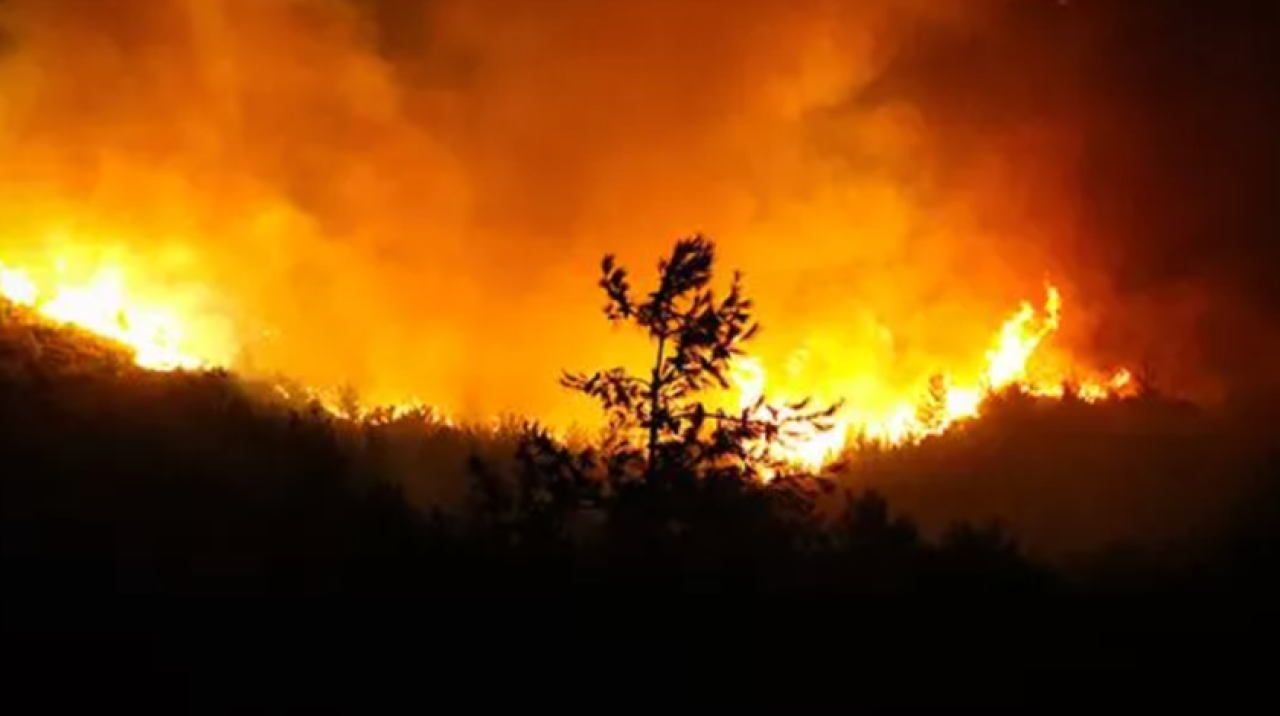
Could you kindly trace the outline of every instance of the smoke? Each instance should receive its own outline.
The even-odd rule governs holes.
[[[912,45],[883,75],[929,119],[935,165],[960,173],[950,184],[975,209],[1005,226],[1005,235],[1030,239],[1051,256],[1079,299],[1066,327],[1079,348],[1099,361],[1118,360],[1147,364],[1166,387],[1203,395],[1275,389],[1276,319],[1280,312],[1275,276],[1275,238],[1280,232],[1275,202],[1280,145],[1272,128],[1280,118],[1280,93],[1276,93],[1280,25],[1261,20],[1269,7],[1251,0],[1205,3],[1192,0],[1137,0],[1121,3],[1092,0],[1064,0],[1058,3],[1010,2],[987,14],[979,30]],[[982,170],[994,163],[1007,165],[999,171]]]
[[[0,66],[0,240],[7,251],[39,243],[54,224],[66,235],[122,243],[146,258],[148,270],[214,287],[217,306],[240,327],[249,361],[317,382],[349,381],[377,400],[416,397],[462,412],[520,411],[558,418],[574,413],[554,381],[559,369],[625,361],[633,345],[603,324],[593,274],[603,252],[647,269],[678,235],[703,230],[720,239],[725,267],[742,268],[766,326],[759,349],[776,362],[802,348],[836,365],[813,367],[846,376],[872,375],[888,386],[912,384],[953,357],[980,358],[982,343],[1017,299],[1039,297],[1046,276],[1063,285],[1086,344],[1105,306],[1087,304],[1088,289],[1109,302],[1121,301],[1097,255],[1079,186],[1085,142],[1079,122],[1090,102],[1074,6],[1055,2],[740,0],[732,4],[667,0],[433,0],[10,0],[0,5],[4,53]],[[872,395],[876,389],[843,377],[830,391]]]

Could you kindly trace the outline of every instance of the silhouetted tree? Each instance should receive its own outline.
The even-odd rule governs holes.
[[[711,287],[715,254],[714,243],[701,234],[678,240],[670,256],[660,259],[658,285],[641,300],[635,296],[626,270],[609,254],[603,259],[600,285],[608,298],[604,313],[613,322],[629,322],[646,333],[654,347],[654,358],[647,376],[634,375],[619,367],[590,374],[565,373],[562,384],[597,399],[608,416],[614,439],[607,454],[610,477],[645,475],[650,482],[662,475],[726,475],[756,477],[766,469],[778,467],[771,447],[802,431],[829,430],[838,405],[812,410],[806,400],[780,409],[767,405],[763,398],[737,413],[709,408],[702,398],[710,389],[730,389],[729,372],[733,360],[743,354],[742,346],[760,330],[751,314],[752,302],[743,293],[740,273],[735,273],[727,293],[719,298]]]

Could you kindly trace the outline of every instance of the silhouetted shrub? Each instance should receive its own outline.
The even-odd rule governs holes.
[[[208,710],[229,711],[250,701],[283,711],[304,704],[369,712],[379,700],[440,698],[469,679],[489,688],[571,698],[578,683],[665,696],[700,692],[730,700],[853,705],[1041,705],[1141,697],[1144,703],[1259,697],[1265,661],[1247,656],[1275,635],[1277,472],[1256,409],[1240,420],[1159,397],[1094,405],[1018,398],[993,403],[983,419],[916,446],[863,452],[846,461],[836,482],[783,473],[730,445],[728,461],[705,460],[699,441],[720,439],[709,422],[688,436],[697,415],[661,420],[654,468],[642,438],[639,457],[604,445],[569,445],[532,426],[456,427],[426,412],[343,418],[258,382],[215,371],[159,374],[138,370],[119,349],[0,304],[0,594],[9,699],[20,686],[101,704],[124,692],[199,700]],[[1135,538],[1195,525],[1186,540],[1132,541],[1061,562],[1038,559],[1043,544],[1091,545],[1088,534],[1125,534],[1115,524],[1130,524]],[[753,413],[750,432],[721,433],[753,444],[778,437]],[[640,415],[698,409],[693,391]]]

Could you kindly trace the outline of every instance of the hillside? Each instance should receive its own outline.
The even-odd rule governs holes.
[[[54,689],[70,675],[116,694],[142,688],[160,703],[204,692],[201,704],[231,704],[251,693],[284,703],[341,703],[362,711],[420,688],[449,692],[492,677],[530,685],[574,671],[592,688],[625,683],[635,668],[663,664],[653,694],[714,693],[734,683],[737,696],[803,702],[1033,704],[1053,692],[1055,704],[1107,694],[1143,699],[1253,693],[1245,645],[1266,637],[1274,561],[1272,532],[1240,520],[1241,496],[1263,516],[1267,485],[1227,423],[1189,406],[1139,401],[1106,405],[1046,404],[1012,396],[986,419],[913,448],[851,456],[841,480],[882,486],[890,500],[828,492],[811,514],[780,489],[696,488],[678,503],[635,502],[582,538],[563,532],[513,460],[517,432],[467,431],[417,416],[355,423],[280,397],[278,391],[219,372],[152,373],[135,369],[120,350],[6,307],[0,333],[5,646],[23,665],[20,680]],[[1017,545],[1024,531],[1075,556],[1070,573],[1029,559]],[[1002,519],[1012,530],[944,525],[978,514]],[[925,515],[923,534],[894,508]],[[508,489],[477,477],[512,474]],[[560,666],[546,654],[574,642]],[[1134,536],[1103,553],[1088,548]]]

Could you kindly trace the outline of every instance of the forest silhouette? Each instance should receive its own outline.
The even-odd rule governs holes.
[[[599,402],[609,428],[603,440],[563,440],[540,425],[513,420],[495,427],[453,426],[424,410],[342,418],[263,381],[219,371],[155,373],[138,369],[124,351],[81,332],[47,324],[19,307],[0,305],[0,469],[6,700],[47,710],[66,705],[200,712],[403,709],[514,703],[588,707],[777,704],[785,707],[1187,705],[1260,704],[1268,695],[1266,647],[1274,642],[1280,464],[1273,448],[1274,404],[1265,398],[1208,408],[1165,396],[1155,384],[1136,397],[1098,403],[1043,400],[1012,389],[990,398],[983,417],[914,446],[864,448],[818,475],[794,471],[771,457],[797,423],[821,431],[836,406],[792,405],[785,413],[723,411],[704,401],[756,330],[751,303],[737,278],[722,295],[713,291],[715,245],[699,235],[675,243],[651,292],[637,293],[627,272],[608,256],[600,280],[609,320],[630,324],[651,338],[655,357],[649,372],[565,373],[562,384]]]

